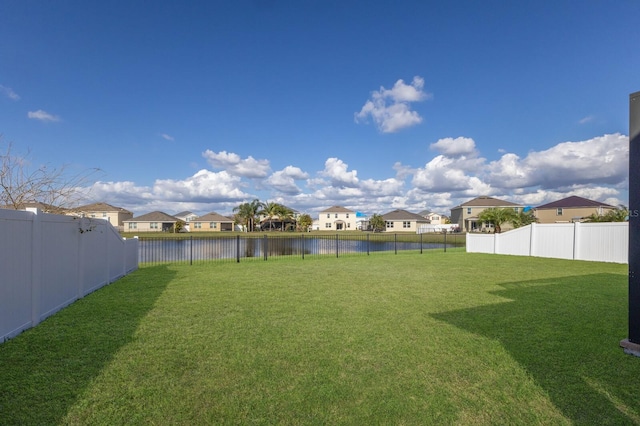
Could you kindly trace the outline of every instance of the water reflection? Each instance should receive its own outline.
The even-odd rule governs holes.
[[[163,239],[147,239],[141,238],[139,242],[139,258],[141,263],[150,262],[168,262],[224,259],[272,257],[279,256],[336,255],[351,253],[365,253],[387,251],[403,251],[412,250],[416,251],[440,248],[446,248],[444,243],[430,243],[395,241],[392,235],[385,238],[349,237],[340,238],[336,236],[245,238],[235,236],[211,238]],[[446,247],[452,247],[448,243]]]

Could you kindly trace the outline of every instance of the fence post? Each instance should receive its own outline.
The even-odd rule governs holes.
[[[394,251],[397,256],[397,233],[394,233]]]
[[[32,255],[31,281],[32,295],[31,304],[32,308],[31,315],[31,327],[35,326],[40,322],[41,306],[40,300],[41,296],[42,274],[42,254],[41,239],[42,231],[41,212],[35,208],[27,208],[27,210],[33,213],[32,220],[32,237],[31,241]]]
[[[240,237],[238,234],[236,237],[236,253],[237,263],[241,262],[240,261]]]
[[[367,255],[371,254],[370,253],[370,234],[367,234],[367,246],[366,244],[367,250]]]
[[[191,235],[190,238],[190,265],[192,265],[193,261],[193,235]]]
[[[580,255],[579,251],[580,237],[579,233],[581,232],[580,227],[579,228],[580,224],[579,222],[574,222],[573,237],[573,260],[578,260]]]
[[[447,248],[447,231],[445,228],[444,233],[444,251],[446,254]]]
[[[418,234],[420,235],[420,254],[423,254],[423,235],[422,233]]]
[[[302,242],[302,260],[304,260],[305,250],[305,241],[304,234],[301,234]]]
[[[268,257],[268,242],[266,233],[263,237],[263,252],[264,260],[267,261]]]
[[[339,246],[338,235],[336,232],[336,240],[335,238],[336,246],[336,256],[338,259],[339,255]]]

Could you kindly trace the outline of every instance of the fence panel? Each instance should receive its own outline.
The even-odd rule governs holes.
[[[68,221],[69,217],[58,215],[40,213],[41,219],[41,265],[42,275],[39,306],[40,316],[37,321],[40,321],[76,300],[78,296],[79,281],[78,237],[79,231],[76,223]]]
[[[471,233],[467,234],[466,247],[467,252],[480,253],[486,253],[495,254],[495,238],[493,234],[478,234]]]
[[[596,261],[623,263],[628,263],[628,251],[629,239],[628,222],[621,223],[573,223],[551,224],[534,224],[501,234],[467,234],[467,251],[485,253],[527,255],[542,257]]]
[[[100,219],[83,219],[67,216],[42,213],[38,211],[17,211],[0,209],[0,343],[24,330],[37,324],[47,317],[81,297],[137,268],[138,240],[123,240],[108,222]]]
[[[32,288],[25,284],[31,282],[32,271],[31,267],[32,257],[32,248],[30,243],[32,239],[33,229],[33,221],[24,219],[25,212],[21,212],[6,210],[0,210],[0,261],[2,265],[0,272],[0,343],[4,337],[14,335],[30,327],[32,314]]]
[[[523,227],[501,234],[495,234],[496,244],[495,252],[498,253],[510,255],[514,255],[529,256],[531,253],[531,227]]]
[[[581,260],[623,263],[628,263],[629,230],[627,221],[619,223],[585,223],[577,224],[576,231],[576,251],[575,258]]]
[[[574,259],[574,229],[575,227],[573,223],[561,224],[538,224],[528,225],[532,227],[531,248],[531,256],[542,257],[568,259]]]

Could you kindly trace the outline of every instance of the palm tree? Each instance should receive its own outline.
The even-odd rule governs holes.
[[[269,223],[269,230],[271,230],[273,218],[279,214],[280,210],[280,204],[273,202],[262,203],[262,208],[258,212],[258,214],[264,216],[268,219]]]
[[[278,204],[277,213],[277,215],[280,220],[282,224],[282,229],[284,232],[286,226],[286,222],[295,222],[294,218],[294,214],[293,210],[281,204]]]
[[[483,210],[478,216],[478,219],[482,222],[486,223],[491,224],[495,227],[495,233],[501,233],[501,227],[504,223],[514,221],[517,215],[515,211],[511,208],[496,208],[494,207]]]
[[[242,224],[246,226],[247,231],[252,232],[255,228],[255,219],[261,209],[263,205],[257,198],[252,201],[243,203],[233,209],[233,212],[237,212],[237,216],[242,220]]]
[[[512,225],[517,228],[529,225],[537,222],[537,218],[534,215],[533,210],[529,210],[527,211],[522,211],[517,213],[511,221]]]

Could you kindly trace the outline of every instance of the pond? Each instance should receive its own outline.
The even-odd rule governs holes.
[[[423,242],[421,236],[412,236],[413,241],[405,241],[395,235],[374,235],[366,234],[359,238],[355,236],[348,236],[342,237],[337,235],[317,236],[306,236],[302,235],[294,237],[246,237],[236,236],[209,238],[202,238],[192,237],[183,239],[167,238],[140,238],[139,245],[139,259],[140,263],[157,262],[176,262],[224,259],[259,258],[267,259],[271,257],[282,256],[296,256],[333,255],[338,256],[342,254],[355,253],[368,254],[372,252],[391,251],[403,251],[412,250],[416,251],[451,248],[454,244]]]

